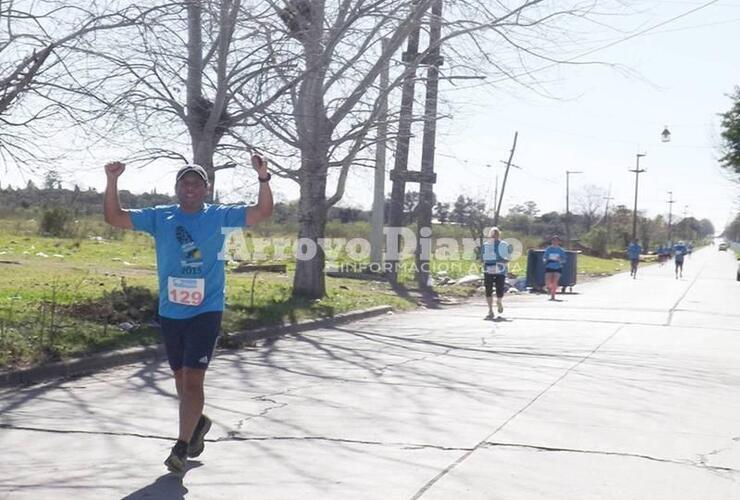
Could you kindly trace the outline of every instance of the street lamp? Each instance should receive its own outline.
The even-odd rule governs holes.
[[[635,193],[634,204],[633,217],[632,240],[636,242],[637,220],[637,205],[638,195],[639,175],[647,170],[643,169],[640,169],[640,158],[645,157],[647,153],[637,153],[636,156],[636,168],[633,170],[629,170],[630,172],[634,172],[636,176],[635,179]]]
[[[568,171],[567,169],[566,174],[566,217],[565,221],[566,229],[566,241],[569,248],[570,246],[570,223],[569,200],[569,179],[570,175],[575,174],[580,174],[584,172],[580,171]]]
[[[493,202],[494,225],[497,225],[498,221],[498,217],[500,205],[501,200],[499,200],[498,192],[499,188],[499,180],[498,173],[496,173],[495,178],[495,182]],[[517,169],[522,170],[523,168],[515,164],[504,161],[499,161],[506,165]],[[506,184],[506,176],[502,187],[502,199]],[[485,167],[490,168],[497,168],[490,164],[486,164]]]
[[[665,143],[670,142],[671,138],[671,133],[668,129],[666,125],[663,131],[661,134],[661,141]]]

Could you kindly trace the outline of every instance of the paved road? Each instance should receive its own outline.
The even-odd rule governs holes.
[[[740,283],[736,283],[733,255],[706,248],[688,260],[684,279],[674,280],[671,268],[644,267],[636,281],[622,275],[579,286],[558,304],[530,294],[510,301],[503,322],[483,321],[483,302],[460,307],[393,315],[280,340],[254,350],[221,353],[208,378],[208,412],[216,422],[205,451],[183,478],[165,473],[162,463],[175,430],[176,408],[173,389],[165,365],[132,366],[73,381],[0,393],[0,446],[0,498],[25,499],[321,499],[560,499],[721,500],[740,499]]]

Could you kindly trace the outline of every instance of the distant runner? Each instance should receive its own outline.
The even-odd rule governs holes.
[[[630,273],[633,279],[636,279],[637,269],[639,264],[639,260],[642,249],[640,245],[635,241],[633,240],[627,249],[627,254],[630,261],[631,267],[631,271]]]
[[[674,253],[675,265],[675,273],[676,279],[683,276],[684,256],[687,254],[688,250],[684,242],[680,241],[673,248]]]
[[[560,237],[556,235],[551,238],[551,244],[544,252],[543,259],[545,263],[545,283],[550,295],[550,300],[554,301],[563,267],[567,260],[567,255],[560,245],[561,243]]]
[[[204,377],[212,357],[220,331],[225,299],[225,262],[220,257],[228,229],[251,226],[272,216],[273,205],[266,160],[255,154],[251,159],[260,183],[257,205],[249,207],[242,205],[230,206],[204,203],[210,187],[206,172],[200,165],[186,165],[177,172],[175,189],[179,204],[132,210],[121,209],[117,183],[126,166],[118,161],[106,164],[107,185],[104,201],[105,221],[115,227],[148,232],[155,240],[159,285],[159,313],[162,336],[179,399],[179,438],[164,463],[171,472],[184,472],[188,457],[198,457],[204,449],[204,438],[211,426],[211,421],[204,413]]]
[[[499,314],[503,313],[503,298],[505,290],[505,282],[508,270],[507,265],[511,258],[512,247],[504,241],[500,241],[500,230],[496,227],[489,229],[488,238],[482,245],[481,257],[483,262],[485,292],[488,308],[488,314],[484,319],[494,319],[493,304],[493,290],[495,285],[495,289],[497,300],[497,310]]]

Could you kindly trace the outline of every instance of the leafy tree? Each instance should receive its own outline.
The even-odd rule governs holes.
[[[413,222],[419,203],[420,199],[420,193],[417,191],[410,191],[405,193],[404,198],[404,202],[403,206],[404,210],[404,225],[409,224]]]
[[[435,204],[433,214],[440,224],[444,224],[448,222],[450,218],[450,203],[445,203],[439,202]]]
[[[519,205],[519,204],[514,206],[509,209],[509,215],[524,215],[531,218],[536,217],[539,213],[539,209],[536,202],[531,200]]]
[[[723,141],[723,156],[719,159],[724,167],[740,175],[740,87],[736,87],[734,91],[730,96],[733,101],[732,106],[730,110],[720,115],[722,119],[721,126],[723,130],[721,134]]]
[[[44,188],[48,190],[54,189],[61,188],[61,178],[59,172],[55,170],[50,170],[45,173],[44,179]]]
[[[725,229],[723,233],[724,237],[732,241],[740,241],[740,212],[729,225]]]

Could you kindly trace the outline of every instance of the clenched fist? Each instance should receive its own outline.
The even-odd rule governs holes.
[[[262,156],[258,154],[254,153],[251,158],[252,166],[257,172],[259,177],[265,177],[267,174],[267,160]]]
[[[105,164],[105,170],[106,174],[109,179],[117,179],[125,170],[125,164],[119,161],[115,161]]]

